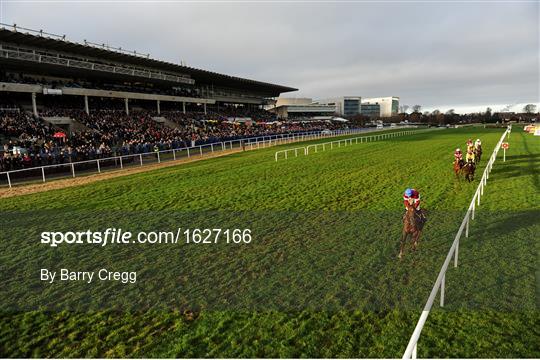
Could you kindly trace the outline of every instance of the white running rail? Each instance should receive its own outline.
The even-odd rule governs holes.
[[[313,144],[302,147],[297,147],[276,151],[274,156],[276,163],[280,157],[280,154],[283,154],[283,159],[289,159],[289,153],[294,153],[294,157],[298,157],[298,154],[309,155],[311,149],[316,153],[320,151],[332,150],[333,149],[360,143],[369,142],[388,139],[400,136],[410,135],[432,130],[434,129],[426,129],[424,130],[409,130],[397,132],[387,132],[366,136],[343,139],[322,143]],[[440,127],[435,129],[441,129]]]
[[[465,232],[465,237],[468,237],[470,219],[474,220],[475,210],[480,204],[480,199],[484,192],[485,187],[498,152],[504,139],[512,131],[510,126],[502,135],[493,152],[486,166],[479,184],[457,233],[450,249],[444,262],[419,319],[411,337],[407,347],[403,355],[403,359],[417,359],[417,354],[418,340],[436,297],[440,289],[440,306],[444,307],[445,283],[445,275],[452,258],[454,256],[454,267],[458,267],[458,259],[459,241],[464,230]]]

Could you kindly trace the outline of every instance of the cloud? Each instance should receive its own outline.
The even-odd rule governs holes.
[[[2,2],[2,21],[63,34],[74,40],[88,40],[151,53],[153,57],[174,62],[186,61],[188,65],[239,76],[297,87],[300,91],[292,95],[318,98],[343,95],[360,95],[366,97],[388,95],[400,96],[403,103],[435,107],[441,104],[469,104],[539,102],[539,3],[397,3],[267,3],[208,2],[196,3],[152,2],[70,2]]]

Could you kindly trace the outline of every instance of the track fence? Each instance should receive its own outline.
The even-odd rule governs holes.
[[[356,134],[370,130],[364,128],[359,129],[353,129],[329,131],[329,130],[284,134],[271,135],[232,140],[188,147],[136,154],[129,154],[97,159],[34,167],[4,172],[0,172],[0,187],[8,187],[33,182],[44,182],[56,179],[87,175],[133,167],[141,167],[147,165],[170,161],[208,157],[231,151],[249,151],[266,148],[273,146],[323,138]]]
[[[316,153],[320,151],[333,150],[334,148],[338,148],[348,146],[355,144],[371,142],[389,139],[397,137],[410,135],[433,130],[431,129],[426,129],[424,130],[410,130],[395,132],[387,132],[371,135],[338,140],[322,143],[315,144],[276,151],[274,156],[276,163],[280,158],[287,159],[292,156],[296,157],[300,154],[307,156],[311,151]],[[281,158],[280,155],[284,155]]]
[[[454,267],[458,267],[458,261],[459,243],[463,233],[467,239],[469,232],[470,221],[474,220],[476,207],[480,206],[481,200],[481,196],[483,196],[485,187],[497,155],[505,138],[512,131],[510,126],[502,135],[493,152],[484,170],[482,177],[461,224],[440,271],[419,319],[411,337],[407,347],[403,355],[403,359],[417,359],[417,352],[418,342],[423,328],[437,296],[439,293],[439,303],[442,308],[444,306],[445,292],[445,276],[452,259],[454,260]]]

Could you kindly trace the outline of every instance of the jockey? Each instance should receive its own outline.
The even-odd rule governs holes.
[[[474,145],[472,139],[469,138],[466,144],[467,150],[468,151],[473,151],[474,149]]]
[[[475,143],[474,144],[475,149],[477,150],[481,148],[481,141],[480,139],[476,139]]]
[[[458,161],[456,162],[461,163],[463,160],[463,155],[460,148],[457,148],[454,153],[455,161]]]
[[[420,209],[420,196],[419,192],[415,189],[407,188],[404,193],[403,195],[403,199],[405,207],[406,210],[409,203],[409,199],[412,199],[413,202],[412,205],[415,209],[415,210],[419,211]]]
[[[472,150],[468,150],[466,157],[467,164],[468,163],[474,165],[475,157],[475,155],[473,151]]]

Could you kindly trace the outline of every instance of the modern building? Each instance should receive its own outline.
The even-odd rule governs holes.
[[[390,96],[390,97],[371,98],[367,98],[362,101],[362,105],[380,105],[380,117],[390,117],[398,114],[399,110],[399,97]]]
[[[379,104],[368,104],[365,103],[361,104],[361,114],[370,118],[379,118],[381,110],[379,109],[381,108]]]
[[[323,105],[331,106],[335,106],[335,114],[342,116],[353,116],[361,114],[361,96],[343,96],[340,97],[328,99],[317,100],[316,103]]]
[[[280,98],[277,99],[275,106],[267,107],[267,110],[276,114],[279,119],[290,120],[296,119],[297,120],[330,120],[336,112],[336,107],[333,105],[325,105],[313,102],[312,98]]]

